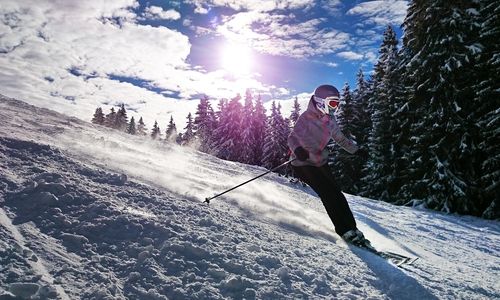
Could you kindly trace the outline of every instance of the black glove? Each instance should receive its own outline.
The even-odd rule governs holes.
[[[355,156],[356,155],[363,159],[364,160],[369,160],[367,159],[371,156],[369,154],[365,149],[361,148],[359,149],[355,152]]]
[[[298,146],[294,151],[294,153],[298,160],[303,161],[307,160],[309,157],[309,152],[306,150],[301,146]]]

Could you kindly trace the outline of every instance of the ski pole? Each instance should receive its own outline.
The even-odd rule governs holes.
[[[292,162],[297,159],[292,159],[288,161],[279,165],[272,169],[258,176],[244,182],[225,191],[212,197],[207,197],[204,202],[205,202],[208,204],[210,204],[210,200],[214,199],[241,186],[246,184],[261,177],[282,167],[283,166],[288,164]]]

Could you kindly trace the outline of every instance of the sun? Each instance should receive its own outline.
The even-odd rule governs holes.
[[[232,75],[234,76],[241,77],[250,74],[252,70],[253,63],[253,59],[251,51],[249,47],[243,44],[231,43],[227,43],[224,47],[221,52],[221,62],[222,68]]]

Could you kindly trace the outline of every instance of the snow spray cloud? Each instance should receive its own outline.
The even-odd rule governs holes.
[[[188,200],[202,202],[205,198],[237,185],[266,171],[266,169],[223,160],[214,157],[187,147],[182,147],[175,144],[161,141],[153,141],[143,137],[131,136],[120,133],[108,132],[104,133],[100,130],[66,131],[59,140],[63,147],[77,152],[82,158],[89,157],[102,162],[110,171],[124,173],[133,179],[169,190]],[[292,199],[310,198],[311,202],[320,203],[313,196],[297,189],[289,184],[287,180],[274,174],[270,174],[265,177],[241,187],[215,200],[232,204],[245,214],[253,214],[257,218],[261,218],[270,223],[278,224],[290,230],[307,235],[321,235],[330,240],[335,240],[332,224],[321,206],[308,208]]]

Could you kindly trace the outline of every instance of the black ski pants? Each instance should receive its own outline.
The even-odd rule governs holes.
[[[334,178],[327,164],[320,167],[308,166],[293,166],[293,168],[295,175],[309,185],[318,195],[321,199],[328,214],[335,227],[335,231],[341,236],[348,231],[352,229],[356,229],[356,222],[345,197],[336,183]]]

